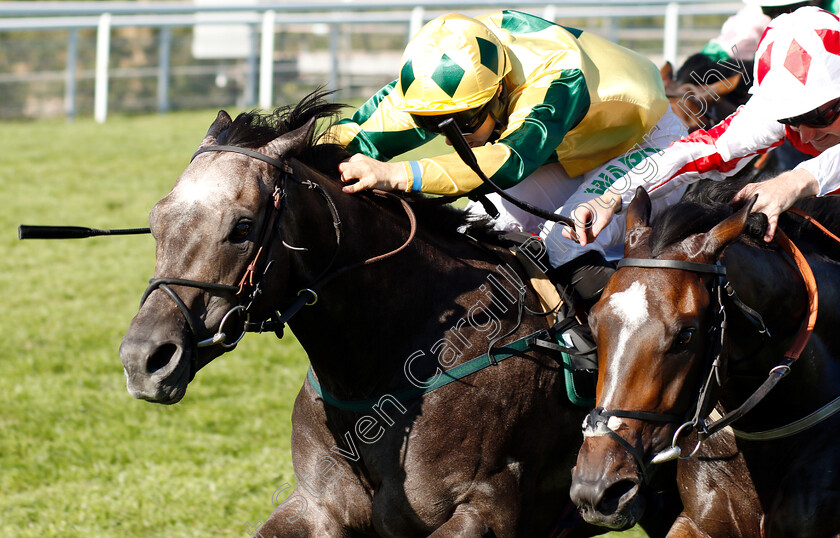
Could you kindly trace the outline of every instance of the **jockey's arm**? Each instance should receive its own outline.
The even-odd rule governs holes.
[[[840,145],[834,145],[813,158],[802,162],[793,169],[764,182],[747,184],[734,197],[734,201],[746,201],[758,194],[758,198],[753,208],[753,212],[762,212],[768,216],[768,225],[763,239],[768,243],[774,237],[779,215],[788,209],[798,200],[806,197],[836,195],[840,194]]]
[[[666,196],[678,188],[703,179],[722,180],[734,175],[750,162],[752,157],[782,143],[785,135],[783,126],[777,122],[765,120],[752,113],[748,104],[741,107],[724,121],[708,130],[699,130],[673,143],[660,153],[652,155],[632,169],[625,177],[625,181],[615,184],[601,196],[589,202],[579,205],[573,212],[576,223],[574,232],[582,246],[590,243],[609,223],[614,215],[629,204],[635,193],[637,187],[642,187],[654,198]],[[564,231],[564,235],[571,238],[571,231]]]
[[[394,156],[419,146],[434,136],[416,127],[410,116],[396,109],[389,90],[388,96],[375,102],[376,95],[351,118],[333,128],[334,140],[347,146],[348,150],[362,154],[342,164],[340,168],[344,180],[359,179],[359,183],[348,185],[349,192],[372,188],[423,192],[433,194],[456,195],[466,194],[483,183],[455,152],[416,161],[383,162]],[[473,149],[481,170],[501,187],[507,188],[516,184],[550,159],[565,136],[585,115],[589,106],[589,95],[583,75],[578,69],[568,69],[561,72],[550,72],[534,83],[519,89],[516,109],[509,114],[507,126],[499,140]]]
[[[825,150],[818,155],[811,159],[804,161],[795,167],[794,171],[800,170],[808,172],[815,179],[818,184],[818,192],[813,193],[818,196],[840,195],[840,144],[831,147]]]
[[[509,188],[517,184],[550,160],[565,137],[585,116],[589,108],[590,98],[582,72],[578,69],[567,69],[560,72],[550,71],[518,88],[515,109],[509,112],[506,127],[497,141],[472,149],[481,170],[495,183],[502,188]],[[482,185],[482,181],[461,159],[455,152],[420,160],[411,163],[411,190],[433,194],[464,195]]]
[[[331,126],[320,141],[344,146],[354,157],[339,166],[343,180],[367,178],[368,188],[379,188],[385,190],[408,190],[407,179],[409,173],[406,162],[387,162],[396,156],[426,144],[435,136],[418,128],[412,120],[410,115],[396,109],[394,101],[397,97],[394,88],[396,80],[384,87],[364,104],[349,118],[344,119]]]

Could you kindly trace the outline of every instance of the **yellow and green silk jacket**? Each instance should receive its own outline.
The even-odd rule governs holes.
[[[667,109],[668,104],[658,70],[650,61],[635,53],[591,34],[558,25],[528,14],[509,10],[477,18],[495,34],[506,48],[512,64],[512,71],[504,78],[509,97],[507,125],[497,141],[473,149],[480,167],[495,182],[504,188],[515,185],[543,165],[560,161],[571,178],[590,171],[634,147],[654,126]],[[332,140],[346,146],[351,153],[360,153],[382,161],[387,161],[427,142],[436,135],[419,129],[408,114],[396,109],[395,81],[384,87],[349,118],[341,121],[331,129]],[[404,162],[409,179],[408,190],[450,195],[466,193],[481,185],[481,181],[454,152],[432,158]]]

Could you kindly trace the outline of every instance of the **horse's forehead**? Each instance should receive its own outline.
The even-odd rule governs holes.
[[[247,166],[231,162],[226,162],[219,160],[211,165],[207,163],[192,163],[178,179],[170,194],[170,203],[186,206],[202,205],[212,207],[228,204],[233,200],[240,199],[249,183],[246,179],[249,175]],[[258,188],[256,182],[250,182],[255,192]]]
[[[661,274],[657,271],[639,269],[629,278],[634,278],[628,285],[624,282],[618,286],[619,290],[609,294],[606,298],[604,311],[615,317],[622,326],[632,329],[637,329],[647,322],[658,320],[666,322],[682,316],[696,314],[703,297],[702,290],[696,286],[702,284],[702,280],[684,277],[674,273]]]
[[[610,312],[618,316],[626,326],[637,327],[646,321],[649,317],[648,287],[645,283],[638,281],[634,281],[629,287],[622,291],[613,293],[608,297],[607,304]]]

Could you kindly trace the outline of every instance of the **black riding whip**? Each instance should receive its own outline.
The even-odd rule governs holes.
[[[85,238],[94,236],[146,234],[151,232],[149,228],[112,229],[106,230],[75,226],[45,226],[19,225],[18,230],[19,239],[68,239]]]
[[[504,199],[523,210],[541,218],[551,221],[558,222],[574,228],[574,222],[571,218],[552,213],[512,197],[487,177],[480,168],[472,150],[452,118],[440,122],[439,126],[460,157],[479,177],[483,181]],[[113,235],[133,235],[151,233],[149,228],[112,229],[106,230],[75,226],[44,226],[20,225],[18,229],[19,239],[71,239]],[[498,210],[483,196],[480,200],[489,214],[494,217],[498,216]]]
[[[543,219],[561,223],[574,229],[575,224],[573,219],[547,211],[512,197],[487,177],[480,168],[472,150],[452,118],[448,118],[440,123],[439,127],[463,161],[478,175],[481,180],[492,188],[502,198],[523,210]]]

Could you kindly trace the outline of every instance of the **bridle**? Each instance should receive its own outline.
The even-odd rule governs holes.
[[[356,263],[333,269],[342,243],[341,219],[335,202],[326,190],[318,183],[309,179],[298,179],[302,172],[329,180],[324,175],[295,158],[277,159],[253,150],[237,146],[212,145],[203,147],[196,151],[191,161],[204,152],[231,152],[243,154],[267,163],[280,172],[275,179],[272,203],[257,243],[258,249],[253,259],[248,265],[238,285],[232,285],[177,278],[152,278],[141,299],[141,308],[153,290],[160,289],[170,297],[184,316],[195,339],[197,348],[219,345],[228,350],[234,348],[248,332],[274,331],[280,338],[287,322],[305,306],[315,304],[318,300],[318,290],[335,278],[350,270],[386,259],[399,253],[412,242],[416,232],[416,220],[413,211],[405,200],[393,194],[374,190],[375,195],[388,197],[399,201],[408,216],[410,227],[409,236],[402,245],[391,251]],[[255,322],[250,321],[251,310],[263,290],[263,280],[270,267],[269,255],[271,247],[279,237],[278,227],[286,208],[287,193],[286,185],[287,179],[318,193],[323,199],[331,215],[333,228],[335,232],[335,248],[328,264],[312,282],[297,292],[297,299],[282,312],[276,310],[266,319]],[[238,297],[238,303],[223,316],[218,328],[212,337],[199,340],[199,326],[190,310],[170,285],[190,287],[213,293],[225,293]],[[245,317],[242,331],[234,341],[228,342],[224,328],[230,317],[237,312]],[[292,250],[306,250],[288,245],[283,241],[284,246]]]
[[[599,433],[605,433],[630,453],[639,467],[645,483],[649,483],[651,466],[675,459],[688,459],[694,456],[707,438],[736,421],[757,405],[782,378],[786,376],[806,345],[815,324],[818,300],[814,277],[803,255],[781,230],[777,228],[776,241],[793,261],[802,275],[809,297],[809,316],[803,323],[794,343],[777,366],[772,368],[766,380],[740,407],[709,423],[706,418],[711,407],[712,385],[716,380],[718,387],[722,384],[720,376],[722,364],[723,346],[727,325],[727,317],[723,299],[725,293],[751,323],[763,334],[769,338],[769,332],[760,314],[742,302],[726,278],[726,269],[719,261],[710,264],[676,260],[633,258],[625,258],[619,261],[617,268],[628,267],[682,270],[712,276],[710,292],[715,301],[709,336],[710,343],[705,361],[707,374],[699,392],[692,417],[687,420],[687,415],[667,414],[638,410],[609,410],[599,407],[592,410],[583,421],[584,433],[591,428]],[[657,453],[648,464],[637,449],[607,425],[610,416],[666,424],[681,424],[674,433],[670,447]],[[683,456],[678,445],[679,438],[693,430],[698,431],[698,441],[689,455]]]
[[[719,263],[709,264],[677,260],[636,258],[623,258],[617,263],[617,268],[632,267],[682,270],[695,273],[712,275],[710,294],[717,300],[711,325],[710,338],[711,344],[706,361],[711,364],[710,379],[719,366],[726,323],[726,315],[722,300],[722,291],[728,284],[726,280],[726,268]],[[630,453],[634,458],[641,471],[645,483],[649,483],[650,477],[648,470],[650,466],[636,448],[607,425],[610,417],[626,418],[665,424],[679,424],[685,422],[684,415],[666,414],[648,411],[606,409],[602,407],[596,407],[588,414],[583,423],[584,432],[591,428],[605,433]],[[702,403],[698,401],[695,418],[701,414]]]

